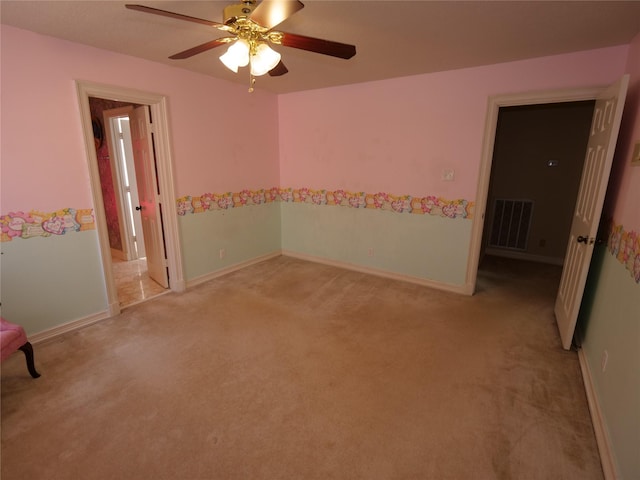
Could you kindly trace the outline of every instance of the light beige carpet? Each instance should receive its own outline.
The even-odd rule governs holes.
[[[480,272],[478,294],[467,297],[281,256],[193,288],[183,294],[169,294],[131,308],[119,316],[35,346],[36,364],[43,377],[33,381],[27,374],[23,356],[16,354],[2,364],[2,479],[456,479],[599,479],[603,478],[576,354],[561,349],[552,311],[560,271],[557,267],[487,258],[489,265]]]

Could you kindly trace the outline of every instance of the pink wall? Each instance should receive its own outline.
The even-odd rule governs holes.
[[[249,96],[246,87],[129,56],[109,52],[1,25],[2,53],[2,119],[2,214],[12,211],[36,209],[46,212],[66,207],[90,208],[92,203],[75,82],[81,80],[120,86],[168,95],[171,140],[176,176],[177,195],[198,195],[211,191],[235,191],[244,188],[270,187],[278,184],[277,96],[258,90]]]
[[[616,154],[612,178],[611,199],[609,212],[616,224],[624,226],[627,231],[640,230],[640,166],[630,166],[634,145],[640,141],[640,33],[633,40],[630,46],[626,72],[630,74],[630,82]]]
[[[320,188],[343,188],[347,190],[415,195],[438,195],[449,199],[462,198],[475,200],[488,97],[497,94],[604,85],[615,81],[624,71],[628,47],[621,46],[584,52],[354,85],[283,95],[279,97],[280,125],[281,185]],[[441,181],[442,169],[454,169],[455,182]]]
[[[2,91],[12,93],[2,97],[2,212],[27,209],[51,210],[69,206],[80,208],[92,205],[74,79],[80,79],[165,94],[169,97],[170,123],[178,196],[276,186],[349,189],[361,191],[416,195],[436,195],[474,200],[475,195],[488,95],[513,92],[600,85],[614,81],[624,70],[629,46],[623,46],[544,58],[277,96],[258,90],[249,96],[244,87],[175,68],[40,35],[3,25],[2,30]],[[440,177],[443,169],[455,169],[455,182],[443,182]]]

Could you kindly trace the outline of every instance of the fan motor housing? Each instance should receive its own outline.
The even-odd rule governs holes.
[[[245,18],[249,16],[256,7],[256,1],[246,1],[239,4],[235,4],[229,5],[223,9],[223,13],[224,23],[228,25],[235,22],[238,18]]]

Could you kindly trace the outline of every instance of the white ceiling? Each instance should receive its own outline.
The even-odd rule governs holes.
[[[624,44],[628,44],[640,30],[640,1],[388,1],[366,0],[347,1],[303,0],[305,7],[278,26],[277,30],[353,44],[357,46],[357,54],[349,61],[286,47],[277,47],[290,73],[280,77],[258,77],[256,88],[278,93],[284,93],[503,62]],[[185,60],[169,60],[167,56],[224,35],[211,27],[125,9],[125,3],[135,3],[220,22],[223,8],[234,0],[220,1],[60,1],[0,0],[0,19],[2,23],[71,41],[147,59],[232,81],[248,84],[248,72],[245,67],[237,74],[230,73],[218,59],[227,47],[217,48]]]

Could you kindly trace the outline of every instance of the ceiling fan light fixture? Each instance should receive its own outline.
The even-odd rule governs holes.
[[[281,56],[280,54],[272,49],[265,43],[262,43],[257,46],[255,54],[251,56],[250,60],[251,66],[251,75],[256,76],[262,76],[274,68],[280,62]]]
[[[249,56],[250,48],[248,43],[244,39],[239,39],[228,48],[226,53],[220,56],[220,61],[228,68],[235,73],[239,72],[237,68],[246,66],[249,62],[250,57]]]
[[[231,72],[238,73],[239,67],[250,65],[250,91],[253,90],[254,77],[268,74],[278,78],[289,71],[282,61],[279,53],[271,49],[269,45],[280,45],[348,60],[356,54],[356,47],[353,45],[274,30],[275,27],[303,8],[304,4],[298,0],[239,0],[239,3],[225,7],[223,11],[224,24],[218,22],[137,4],[124,4],[128,9],[208,26],[227,33],[224,37],[214,39],[170,56],[174,60],[182,60],[226,44],[229,48],[219,59]]]

